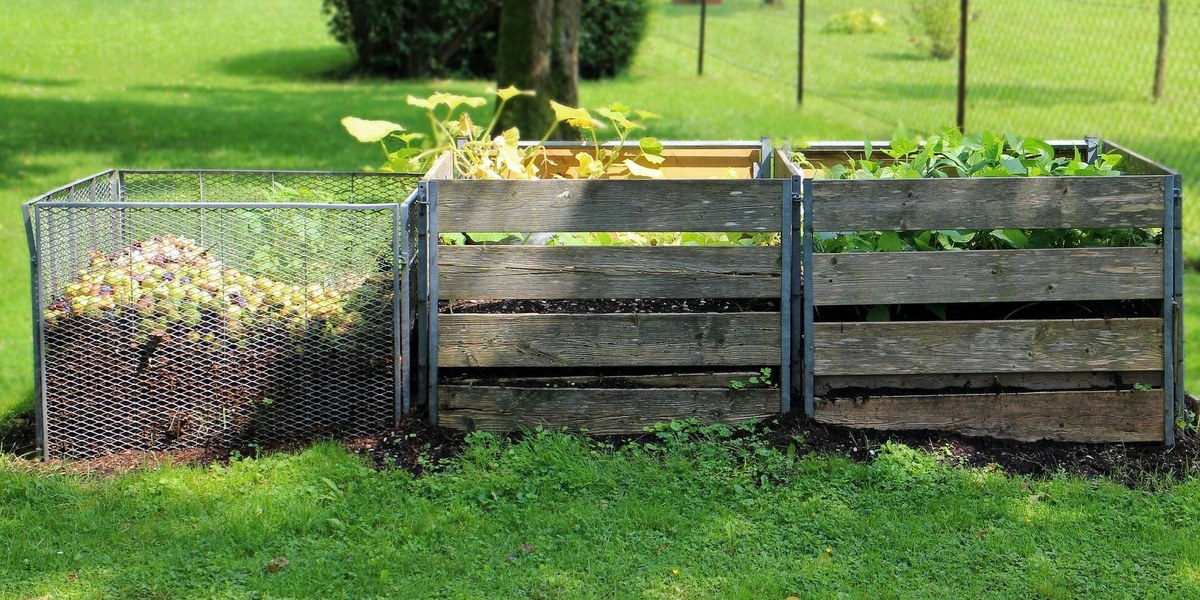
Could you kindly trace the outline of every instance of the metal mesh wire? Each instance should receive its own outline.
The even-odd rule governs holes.
[[[388,427],[407,398],[402,359],[413,312],[407,294],[414,284],[415,226],[407,217],[412,201],[400,204],[417,182],[411,177],[351,174],[196,172],[114,172],[40,198],[30,204],[37,262],[35,294],[39,321],[43,448],[48,457],[85,457],[121,451],[279,443],[337,434],[358,435]]]

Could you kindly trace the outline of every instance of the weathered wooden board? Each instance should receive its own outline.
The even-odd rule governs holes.
[[[988,436],[1026,441],[1049,440],[1077,442],[1145,442],[1162,441],[1164,434],[1164,403],[1161,390],[1143,391],[1032,392],[1016,394],[989,394],[871,397],[864,400],[818,401],[814,409],[817,422],[861,428],[889,430],[945,430],[973,436]]]
[[[439,387],[439,425],[456,429],[502,432],[540,425],[551,428],[586,429],[592,434],[605,435],[642,433],[644,428],[657,422],[697,417],[707,423],[721,422],[729,423],[766,418],[778,413],[781,393],[776,389],[663,389],[659,390],[506,388],[443,385]]]
[[[749,366],[778,364],[780,357],[780,319],[778,313],[635,314],[439,314],[438,366],[443,367],[501,367],[662,366]]]
[[[440,155],[434,162],[422,179],[427,180],[442,180],[454,178],[454,162],[452,153],[448,151]]]
[[[680,298],[749,298],[778,297],[781,289],[781,252],[779,247],[646,247],[444,246],[439,249],[439,296],[444,299]]]
[[[633,389],[658,388],[728,388],[732,379],[746,383],[749,378],[760,375],[758,371],[743,371],[707,372],[686,372],[651,374],[631,374],[579,375],[567,374],[552,376],[541,375],[524,377],[520,376],[444,378],[448,385],[488,385],[506,387],[551,388],[622,388]],[[470,371],[473,375],[479,371]]]
[[[907,375],[872,375],[820,376],[814,377],[814,392],[816,396],[823,396],[849,389],[860,390],[902,389],[927,391],[952,388],[961,391],[964,387],[979,390],[995,387],[1032,391],[1062,390],[1113,389],[1139,384],[1161,387],[1163,380],[1162,371],[1129,371],[1123,372],[1019,373],[972,373],[962,374],[950,373]]]
[[[761,146],[750,147],[665,147],[662,155],[665,160],[658,166],[666,179],[751,178],[754,174],[754,164],[760,160]],[[555,147],[546,149],[546,156],[550,161],[540,165],[543,178],[557,175],[573,178],[578,175],[578,161],[574,156],[581,151],[591,151],[582,147],[570,148]],[[632,151],[627,150],[618,162],[636,157],[637,150],[635,145]],[[618,167],[615,172],[622,174],[625,167]]]
[[[814,369],[816,375],[884,375],[958,373],[1131,371],[1163,371],[1163,320],[1158,318],[1123,319],[903,322],[814,323]]]
[[[813,221],[816,231],[1029,228],[1162,227],[1164,220],[1164,179],[1152,176],[1101,177],[968,178],[875,180],[814,180]]]
[[[1171,173],[1163,166],[1140,154],[1112,142],[1105,140],[1102,144],[1103,151],[1122,155],[1122,160],[1118,167],[1122,172],[1137,175],[1167,175]]]
[[[1147,299],[1163,298],[1163,254],[1161,248],[1081,248],[947,252],[906,252],[813,254],[813,292],[815,305],[1057,301],[1066,300]]]
[[[436,183],[440,231],[497,232],[664,231],[779,231],[782,211],[782,182],[769,180],[704,179],[700,180],[497,180],[449,180]]]

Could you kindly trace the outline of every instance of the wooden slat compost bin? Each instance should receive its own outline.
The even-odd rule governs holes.
[[[1175,409],[1182,404],[1181,370],[1179,176],[1119,147],[1104,142],[1102,149],[1126,155],[1118,177],[973,178],[882,180],[814,180],[804,203],[805,306],[796,310],[805,343],[797,345],[797,392],[819,422],[877,429],[930,429],[1029,440],[1173,442]],[[1164,241],[1159,247],[1069,248],[825,254],[814,251],[814,235],[826,232],[950,230],[1134,228],[1162,228]],[[995,306],[995,302],[1015,307],[1011,316],[941,320],[930,311],[927,320],[851,323],[844,308],[927,304]],[[862,146],[814,145],[803,152],[813,164],[844,162],[847,155],[861,156]],[[809,176],[778,152],[775,173]],[[1021,313],[1056,302],[1052,316],[1021,318]],[[1132,305],[1153,306],[1152,316],[1111,310]],[[1088,151],[1084,145],[1056,144],[1058,152]],[[1103,301],[1104,311],[1088,310]]]
[[[656,421],[697,417],[709,422],[730,422],[773,415],[781,410],[781,386],[730,388],[731,379],[744,380],[763,366],[780,370],[787,358],[780,298],[784,295],[782,246],[671,246],[439,245],[430,245],[431,296],[442,303],[428,341],[437,358],[430,366],[430,415],[438,424],[456,429],[502,431],[537,425],[583,429],[600,434],[638,433]],[[457,180],[444,169],[426,182],[433,232],[779,232],[790,205],[790,181],[753,178],[762,172],[763,144],[757,143],[667,145],[663,180]],[[457,312],[464,301],[530,301],[559,307],[548,311]],[[558,165],[551,173],[571,175],[575,147],[551,147],[549,153]],[[637,312],[636,303],[650,300],[690,302],[691,312],[670,311],[671,302],[659,302],[657,311]],[[710,312],[697,303],[702,298],[708,307],[733,298],[755,310]]]

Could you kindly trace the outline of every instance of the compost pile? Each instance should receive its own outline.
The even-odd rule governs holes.
[[[389,425],[393,400],[392,371],[392,275],[361,277],[328,288],[318,284],[302,285],[244,273],[226,265],[192,240],[171,235],[146,238],[110,255],[92,251],[88,266],[51,301],[45,312],[47,446],[51,454],[75,458],[132,449],[156,450],[214,445],[224,447],[294,440],[336,433],[373,431]]]

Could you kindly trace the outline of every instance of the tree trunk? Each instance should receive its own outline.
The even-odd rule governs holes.
[[[1168,0],[1160,0],[1159,7],[1159,32],[1158,36],[1156,65],[1153,94],[1155,100],[1161,100],[1164,92],[1167,54],[1168,30]]]
[[[502,130],[512,126],[519,127],[523,139],[539,139],[554,122],[554,114],[548,105],[551,99],[572,107],[578,106],[578,58],[581,0],[503,0],[501,9],[497,63],[497,84],[501,88],[511,85],[536,91],[536,97],[518,96],[508,102],[498,126]],[[551,139],[567,140],[579,139],[579,132],[562,124]]]

